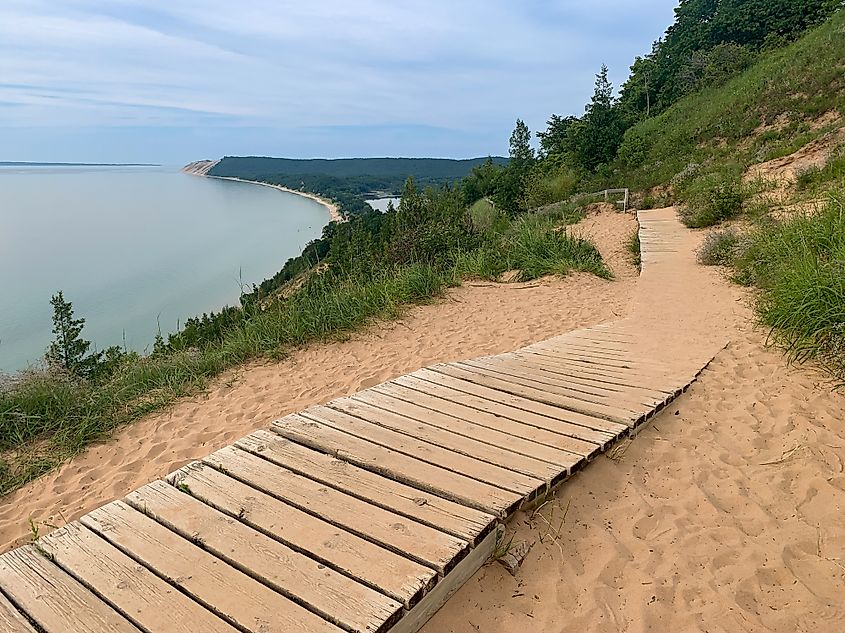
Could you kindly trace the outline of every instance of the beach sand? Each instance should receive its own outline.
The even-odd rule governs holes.
[[[216,176],[205,174],[195,174],[210,178],[240,182],[269,187],[285,192],[301,196],[315,201],[324,206],[329,213],[330,218],[330,222],[342,222],[346,221],[340,212],[338,205],[327,199],[311,193],[299,191],[282,186],[269,183],[232,177]]]
[[[531,283],[499,284],[475,281],[447,292],[443,299],[431,305],[412,307],[401,321],[377,324],[343,341],[308,346],[279,363],[254,363],[222,375],[206,395],[182,401],[163,413],[147,417],[118,432],[111,441],[89,448],[79,457],[6,497],[0,505],[0,552],[27,541],[30,534],[29,518],[38,523],[43,534],[127,493],[272,422],[282,416],[365,388],[431,364],[508,351],[570,330],[619,318],[626,311],[635,283],[636,273],[617,248],[637,226],[633,217],[610,213],[586,219],[577,230],[593,237],[599,248],[607,252],[610,265],[618,269],[619,281],[607,281],[585,273],[573,274],[564,279],[548,278]]]
[[[729,283],[718,269],[701,269],[696,274],[708,276],[708,293],[699,297],[679,296],[677,301],[699,301],[717,333],[731,340],[691,388],[630,441],[599,458],[565,484],[537,510],[521,512],[508,524],[511,535],[535,543],[515,578],[494,562],[481,569],[422,630],[429,633],[663,632],[845,631],[845,395],[832,392],[822,375],[809,368],[789,368],[779,353],[765,349],[765,333],[754,328],[748,291]],[[5,498],[0,509],[0,542],[4,550],[27,539],[29,516],[49,530],[217,448],[285,414],[350,393],[435,362],[507,351],[569,330],[627,316],[638,282],[622,245],[636,225],[630,217],[605,212],[586,219],[576,230],[594,239],[618,277],[614,282],[583,274],[525,284],[472,283],[453,290],[435,304],[412,308],[401,322],[377,324],[345,341],[309,346],[279,364],[253,364],[221,377],[207,395],[186,401],[124,429],[112,441],[90,449],[65,466]],[[672,306],[655,304],[651,319],[672,313]]]

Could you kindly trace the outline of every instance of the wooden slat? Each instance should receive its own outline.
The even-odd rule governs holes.
[[[545,446],[554,451],[563,451],[583,457],[591,457],[599,450],[600,442],[586,441],[564,433],[568,428],[580,433],[583,427],[558,421],[523,410],[493,402],[473,395],[448,388],[411,376],[406,376],[372,388],[368,391],[403,401],[422,410],[420,414],[428,417],[437,414],[450,418],[463,419],[476,426],[489,429],[520,438],[531,443]],[[607,442],[611,435],[601,435],[601,443]]]
[[[524,495],[506,490],[493,485],[470,478],[355,437],[309,419],[296,416],[289,416],[272,424],[272,429],[284,437],[321,451],[335,455],[358,466],[443,497],[498,516],[506,516],[519,506]]]
[[[494,446],[500,446],[512,452],[556,465],[565,468],[571,468],[581,461],[581,455],[573,452],[544,444],[525,437],[524,433],[534,428],[513,421],[492,416],[500,424],[493,428],[467,419],[456,414],[457,407],[447,407],[451,403],[424,396],[418,392],[402,391],[407,389],[389,382],[379,388],[372,388],[353,395],[353,399],[418,421],[463,435]],[[413,402],[427,399],[428,408]],[[432,408],[442,405],[450,410]],[[468,409],[468,414],[480,413]]]
[[[64,633],[70,631],[83,631],[93,633],[139,633],[138,629],[122,616],[61,569],[41,555],[34,546],[29,545],[12,551],[0,557],[0,586],[31,619],[46,633]],[[4,597],[0,594],[0,631],[35,633],[35,629],[28,624]]]
[[[623,352],[631,350],[634,346],[636,342],[632,339],[626,339],[624,342],[600,333],[584,330],[579,330],[557,338],[555,341],[577,342],[584,345],[594,346],[599,346],[610,351],[616,351]]]
[[[3,594],[0,594],[0,630],[9,633],[36,633],[35,629],[31,626],[25,617],[15,609],[15,608]]]
[[[310,479],[296,474],[268,461],[234,447],[226,447],[203,459],[204,462],[287,503],[389,549],[426,565],[443,575],[468,551],[466,542],[375,506]]]
[[[39,539],[39,545],[60,566],[131,620],[140,628],[151,633],[235,633],[236,629],[199,604],[180,592],[78,522],[73,522]]]
[[[589,402],[574,396],[564,396],[542,389],[527,385],[515,378],[507,380],[480,369],[472,368],[458,364],[444,364],[434,366],[430,369],[438,373],[503,392],[555,406],[588,416],[602,418],[610,421],[628,425],[633,424],[641,415],[619,407]]]
[[[640,393],[648,395],[656,399],[665,398],[670,398],[676,395],[675,390],[664,390],[650,386],[645,386],[646,380],[639,380],[630,374],[613,375],[603,372],[593,372],[561,363],[549,362],[546,358],[531,354],[524,354],[518,352],[506,356],[501,362],[508,363],[549,374],[553,376],[559,375],[578,384],[604,386],[614,389],[627,389],[634,393]]]
[[[615,434],[601,428],[591,428],[562,419],[577,414],[531,400],[514,396],[456,379],[428,370],[419,370],[413,374],[395,379],[389,384],[405,387],[429,395],[435,396],[491,415],[498,416],[570,438],[581,443],[581,448],[566,448],[580,454],[592,455],[600,448],[615,438]],[[601,419],[596,419],[596,426],[613,425],[615,429],[626,429],[625,425],[614,423]],[[587,449],[589,453],[580,453]]]
[[[460,434],[393,412],[377,407],[356,398],[343,398],[329,403],[326,407],[348,414],[410,437],[416,438],[456,453],[543,481],[547,484],[554,484],[561,476],[561,471],[566,472],[568,467],[562,468],[554,464],[537,459],[532,456],[516,453],[497,445],[482,442],[468,435]]]
[[[493,407],[488,406],[488,410],[498,410],[503,407],[512,409],[509,414],[505,409],[504,415],[514,417],[514,409],[539,415],[559,423],[548,428],[585,440],[602,444],[613,439],[628,428],[627,424],[574,411],[555,405],[503,391],[437,371],[433,367],[416,371],[412,374],[395,380],[401,384],[406,384],[406,378],[419,379],[460,392],[469,394],[493,403]],[[533,424],[540,424],[539,420],[520,413],[516,419]]]
[[[238,441],[236,445],[298,474],[303,475],[363,500],[467,541],[473,545],[491,530],[496,519],[493,515],[473,509],[387,478],[321,452],[313,450],[269,431],[257,431]]]
[[[195,499],[163,481],[157,481],[136,490],[125,499],[126,503],[241,571],[337,625],[351,631],[383,633],[402,615],[402,604],[286,546]]]
[[[252,487],[199,462],[195,462],[169,475],[168,480],[201,501],[264,534],[342,573],[403,603],[406,608],[411,608],[436,581],[435,571],[323,520],[280,501]]]
[[[341,630],[329,622],[216,558],[188,540],[183,538],[120,500],[106,505],[82,517],[80,522],[119,549],[195,599],[222,618],[240,628],[256,633],[267,631],[298,631],[304,633],[337,633]]]
[[[615,361],[591,356],[589,353],[581,353],[574,351],[569,351],[564,345],[557,349],[536,345],[532,345],[519,351],[528,351],[553,358],[560,358],[582,364],[602,368],[618,369],[635,371],[638,375],[661,379],[665,379],[673,373],[669,370],[647,362]]]
[[[652,395],[647,395],[621,386],[615,387],[606,384],[602,385],[591,384],[575,379],[568,379],[564,376],[545,373],[539,369],[527,367],[516,362],[505,359],[476,359],[471,361],[464,361],[461,365],[490,370],[504,376],[513,376],[531,382],[523,383],[538,386],[545,385],[552,389],[564,389],[563,393],[574,392],[582,393],[599,401],[612,404],[619,403],[626,409],[634,411],[662,406],[666,399],[665,395],[657,398]]]
[[[592,404],[615,408],[625,412],[630,415],[639,414],[645,409],[651,408],[653,401],[646,404],[628,397],[622,391],[612,391],[605,388],[598,388],[567,384],[563,380],[550,377],[533,375],[521,368],[517,367],[506,366],[495,361],[463,361],[454,365],[468,371],[475,371],[497,379],[571,398]]]
[[[529,358],[548,365],[564,368],[568,371],[574,371],[587,376],[594,376],[606,380],[611,380],[627,385],[644,387],[674,393],[678,390],[676,385],[684,382],[684,378],[675,378],[668,376],[654,376],[641,374],[638,370],[601,367],[588,363],[539,354],[523,349],[516,353],[521,357]]]
[[[490,533],[451,573],[392,629],[390,633],[417,633],[420,629],[445,603],[485,562],[493,556],[498,541],[503,535],[503,530],[500,525],[500,529]]]
[[[426,434],[424,425],[407,421],[422,428],[413,436],[367,421],[364,405],[357,405],[360,415],[328,407],[312,407],[302,412],[300,416],[331,427],[370,443],[447,470],[524,496],[533,495],[549,483],[547,479],[530,476],[493,462],[490,452],[486,455],[489,459],[469,457],[466,452],[476,448],[467,438],[456,436],[449,447],[443,448],[441,443],[449,443],[445,437],[446,433],[436,429]],[[440,437],[431,437],[439,431]],[[505,460],[500,454],[499,459]]]
[[[631,350],[611,350],[599,344],[593,344],[573,339],[567,339],[556,344],[543,347],[542,349],[557,350],[565,350],[571,353],[584,354],[593,357],[612,361],[629,362],[636,362],[638,359],[633,355]]]

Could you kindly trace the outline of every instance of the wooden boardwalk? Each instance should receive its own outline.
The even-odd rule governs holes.
[[[633,318],[577,331],[506,354],[432,366],[352,395],[286,417],[214,453],[50,533],[34,543],[0,556],[0,630],[12,632],[298,632],[307,633],[349,631],[406,633],[416,631],[493,553],[502,523],[523,504],[548,491],[658,412],[693,381],[718,345],[691,345],[689,358],[660,358],[657,331],[646,331]],[[689,267],[691,254],[673,212],[641,213],[644,275],[654,287],[668,286]]]

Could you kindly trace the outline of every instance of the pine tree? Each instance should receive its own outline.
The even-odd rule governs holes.
[[[92,371],[92,366],[96,364],[96,357],[85,357],[92,343],[81,338],[81,333],[85,322],[83,318],[75,319],[71,302],[65,300],[61,290],[50,299],[53,307],[53,332],[56,338],[50,345],[46,353],[45,358],[50,366],[60,368],[81,377],[85,377]]]
[[[610,162],[615,156],[625,131],[624,121],[613,99],[613,88],[608,78],[608,68],[604,64],[596,78],[594,95],[586,108],[586,113],[577,126],[575,144],[578,161],[584,168],[593,171],[600,165]]]
[[[523,171],[533,163],[535,156],[533,148],[530,146],[531,134],[529,128],[521,119],[517,119],[515,128],[512,133],[509,143],[509,147],[510,165],[518,171]]]

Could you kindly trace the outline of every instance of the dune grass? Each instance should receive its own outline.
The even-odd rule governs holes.
[[[570,235],[560,224],[574,217],[537,216],[508,221],[497,217],[485,207],[491,233],[483,247],[448,257],[459,264],[441,269],[428,264],[399,265],[365,275],[314,274],[295,292],[253,313],[214,344],[140,357],[133,355],[112,374],[102,381],[88,381],[51,371],[31,371],[17,377],[14,387],[0,391],[0,495],[6,494],[74,456],[91,443],[108,437],[116,428],[170,405],[178,398],[203,391],[211,379],[227,369],[257,358],[279,358],[302,345],[344,336],[374,321],[398,318],[408,306],[428,302],[448,287],[471,275],[493,278],[506,270],[519,269],[522,280],[548,274],[565,274],[572,270],[584,270],[606,277],[610,276],[597,250],[586,240]]]
[[[760,290],[757,307],[760,322],[770,328],[772,341],[785,349],[792,360],[799,361],[814,359],[829,369],[839,381],[845,382],[845,195],[831,200],[823,212],[802,215],[778,222],[764,224],[751,233],[746,246],[734,261],[737,270],[736,279],[742,283],[757,286]]]

